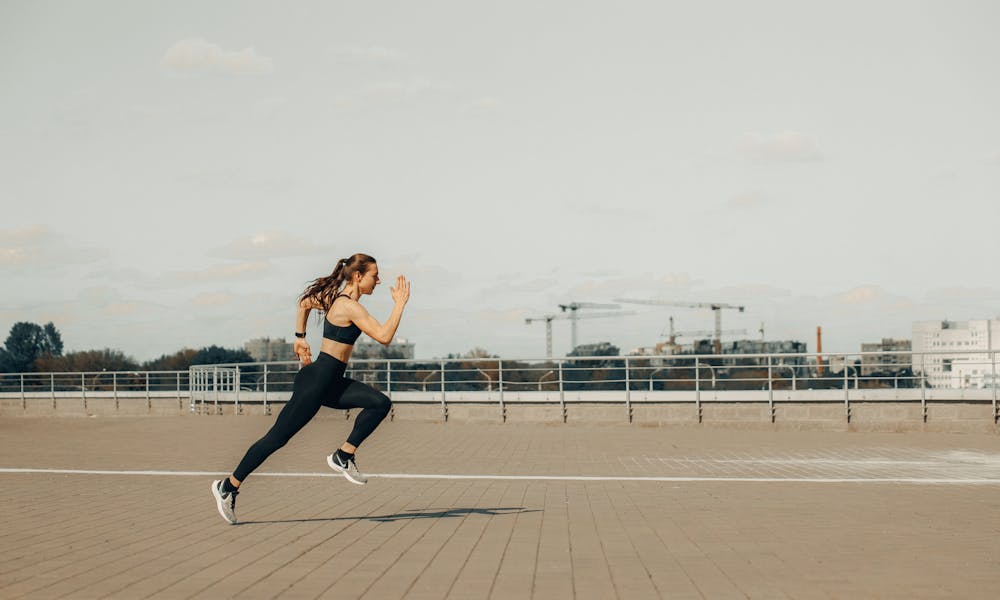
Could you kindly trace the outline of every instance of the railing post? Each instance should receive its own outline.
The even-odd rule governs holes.
[[[773,424],[775,421],[775,411],[773,389],[773,369],[772,356],[769,354],[767,358],[768,380],[769,410],[770,416],[770,420]]]
[[[700,362],[696,357],[695,372],[696,410],[698,423],[702,423],[702,408],[701,403],[700,380]]]
[[[213,376],[214,402],[214,406],[215,414],[218,415],[219,413],[219,380],[218,367],[213,365]]]
[[[850,423],[851,419],[849,399],[849,383],[846,356],[843,362],[843,377],[844,397],[845,415],[847,423]]]
[[[26,411],[26,400],[24,382],[24,374],[20,372],[20,390],[22,402],[22,410]],[[995,405],[995,399],[994,402]]]
[[[117,385],[117,372],[113,372],[113,395],[115,403],[115,408],[116,414],[119,410],[119,405]]]
[[[498,360],[498,377],[499,399],[499,404],[502,422],[506,423],[506,409],[504,401],[503,378],[502,360]]]
[[[567,422],[567,416],[564,393],[563,370],[563,363],[561,360],[558,364],[559,390],[559,397],[563,424]]]
[[[81,371],[81,391],[83,403],[84,411],[86,411],[87,405],[86,387],[86,383],[85,379],[87,374]]]
[[[448,419],[448,411],[446,401],[445,378],[445,362],[441,360],[440,365],[440,377],[441,403],[443,416],[446,423]]]
[[[387,360],[386,363],[387,368],[386,371],[386,394],[390,399],[390,408],[389,417],[390,421],[394,421],[394,412],[395,406],[391,402],[391,360]]]
[[[240,406],[239,402],[240,398],[241,378],[241,374],[240,367],[236,365],[235,371],[233,375],[234,379],[235,394],[234,409],[234,414],[239,416],[240,412]]]
[[[183,407],[181,393],[181,382],[180,371],[176,371],[176,395],[178,403],[178,407],[179,411],[183,412]]]
[[[626,392],[625,396],[628,422],[632,424],[633,418],[630,391],[630,368],[629,357],[625,356],[625,378]]]
[[[263,370],[263,406],[264,414],[269,415],[270,413],[268,403],[268,363],[264,363]]]
[[[921,401],[921,406],[923,411],[926,412],[926,367],[922,370],[920,379]]]
[[[54,377],[54,373],[50,373],[50,391],[52,403],[53,411],[55,411],[57,407],[56,406],[55,388]]]
[[[991,352],[992,390],[992,402],[994,423],[997,424],[1000,414],[998,414],[997,404],[998,398],[997,390],[998,386],[996,367],[996,357],[997,353],[995,349]]]
[[[149,373],[147,370],[145,373],[145,390],[147,405],[147,412],[151,412],[151,401],[150,390]]]

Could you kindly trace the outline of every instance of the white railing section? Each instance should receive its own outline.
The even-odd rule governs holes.
[[[843,402],[845,419],[851,419],[851,402],[893,401],[920,402],[926,422],[928,401],[991,402],[994,421],[998,421],[998,386],[997,351],[957,351],[945,353],[921,353],[917,355],[925,370],[913,373],[914,352],[873,353],[702,355],[579,357],[540,359],[464,358],[425,360],[382,359],[352,360],[347,375],[381,389],[397,403],[439,404],[442,416],[447,421],[449,403],[494,404],[505,421],[508,404],[560,404],[565,420],[567,403],[624,403],[630,422],[633,403],[695,402],[700,419],[702,402],[767,402],[774,422],[776,402]],[[298,362],[280,362],[199,366],[191,368],[191,407],[236,403],[263,403],[288,400]]]
[[[82,398],[85,408],[88,398],[113,398],[117,409],[120,401],[145,401],[148,408],[153,398],[174,398],[179,401],[189,398],[189,371],[102,371],[98,372],[37,372],[0,374],[0,399],[19,398],[25,410],[29,402],[50,401],[54,410],[58,398]]]
[[[576,357],[541,359],[465,358],[422,360],[352,360],[347,375],[385,391],[396,403],[437,404],[447,420],[449,403],[495,404],[504,420],[509,404],[559,404],[565,418],[567,403],[623,403],[631,420],[633,404],[694,402],[700,415],[702,402],[768,402],[773,420],[776,402],[843,402],[845,417],[850,421],[851,403],[877,401],[920,402],[926,420],[928,401],[992,403],[994,422],[998,420],[997,396],[1000,385],[997,351],[980,351],[798,354],[693,355]],[[0,374],[0,399],[19,398],[24,408],[28,402],[49,401],[55,406],[57,398],[103,397],[132,401],[165,396],[188,400],[192,411],[235,404],[237,414],[242,403],[262,404],[266,413],[271,403],[288,401],[300,364],[296,361],[192,366],[188,371],[41,373]]]

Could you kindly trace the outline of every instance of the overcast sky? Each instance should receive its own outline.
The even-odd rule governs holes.
[[[556,304],[630,297],[745,304],[746,313],[724,312],[723,328],[765,329],[767,339],[798,339],[815,350],[815,327],[822,325],[826,351],[857,351],[861,342],[910,335],[913,320],[989,318],[1000,315],[997,266],[1000,213],[1000,4],[993,2],[468,2],[56,2],[8,0],[0,4],[0,336],[16,321],[55,322],[69,350],[116,347],[140,360],[211,343],[234,347],[259,336],[292,338],[296,298],[308,280],[329,273],[336,260],[362,250],[377,257],[385,282],[366,303],[380,319],[390,311],[389,282],[399,272],[412,279],[412,298],[399,331],[424,358],[481,347],[512,358],[544,356],[544,326],[523,318],[559,311]],[[610,341],[626,350],[659,342],[670,315],[683,330],[712,328],[711,311],[633,306],[636,316],[580,321],[580,342]],[[555,351],[570,350],[568,323],[555,322]],[[310,339],[318,350],[319,330],[311,320]]]

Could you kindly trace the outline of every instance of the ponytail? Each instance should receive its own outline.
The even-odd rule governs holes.
[[[345,280],[351,278],[355,272],[365,273],[369,265],[376,262],[374,258],[365,254],[357,253],[348,258],[339,260],[330,275],[312,280],[299,298],[300,302],[312,298],[321,304],[324,312],[329,311]]]

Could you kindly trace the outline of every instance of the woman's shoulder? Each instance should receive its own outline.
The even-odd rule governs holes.
[[[335,318],[353,322],[352,318],[360,304],[348,295],[345,294],[336,296],[331,303],[329,310],[325,312],[327,320]]]

